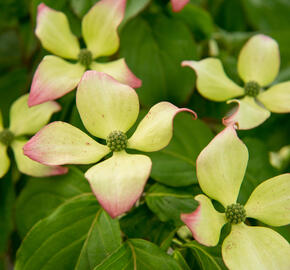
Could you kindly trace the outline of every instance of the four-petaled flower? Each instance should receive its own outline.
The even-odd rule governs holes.
[[[151,168],[151,161],[148,156],[137,154],[128,154],[124,149],[129,148],[147,152],[160,150],[171,141],[173,120],[176,114],[182,111],[188,111],[195,115],[193,111],[186,109],[180,109],[168,102],[161,102],[152,107],[148,113],[140,123],[132,136],[127,140],[126,132],[130,129],[137,119],[139,112],[139,101],[135,90],[129,86],[121,83],[105,73],[94,71],[87,71],[82,78],[77,89],[76,98],[77,107],[83,123],[87,130],[93,135],[106,141],[106,145],[100,144],[78,129],[69,124],[62,122],[54,122],[41,129],[24,147],[24,154],[34,160],[47,165],[80,164],[86,164],[95,163],[111,152],[113,152],[113,156],[90,168],[85,174],[97,199],[106,211],[113,217],[117,216],[129,210],[141,195],[145,184],[150,174]]]
[[[174,12],[178,12],[182,10],[184,7],[189,1],[190,0],[171,0],[172,9]]]
[[[23,147],[28,140],[23,135],[32,135],[34,134],[47,124],[52,114],[60,110],[60,106],[55,102],[52,101],[29,108],[27,104],[28,95],[24,95],[17,99],[12,105],[10,111],[10,127],[4,130],[1,111],[0,114],[0,178],[6,174],[10,165],[10,161],[7,152],[8,145],[12,148],[19,171],[25,174],[37,177],[62,174],[66,173],[68,169],[58,166],[46,166],[30,159],[23,154]]]
[[[259,34],[251,38],[245,45],[240,52],[238,60],[238,72],[244,83],[244,89],[228,78],[224,71],[220,59],[209,58],[199,61],[183,61],[181,65],[191,67],[197,72],[197,88],[201,95],[213,101],[227,101],[227,103],[238,102],[238,109],[230,116],[223,119],[223,122],[226,126],[236,124],[239,129],[251,129],[261,124],[270,116],[270,112],[279,113],[283,113],[290,112],[290,81],[279,83],[270,87],[266,90],[262,89],[273,82],[279,72],[280,60],[278,42],[267,36]],[[229,100],[231,98],[246,95],[241,99]]]
[[[104,72],[110,75],[121,82],[136,88],[141,86],[141,82],[130,70],[127,66],[124,59],[120,59],[112,62],[104,63],[100,63],[93,60],[101,56],[109,56],[116,52],[119,46],[119,39],[117,29],[124,16],[126,0],[101,0],[95,4],[83,18],[82,23],[82,34],[87,47],[86,49],[81,49],[78,40],[70,30],[67,18],[63,13],[52,9],[41,3],[38,8],[36,34],[45,49],[56,55],[45,56],[39,65],[34,75],[29,98],[28,105],[31,106],[61,97],[75,88],[78,84],[85,70],[88,69]],[[79,61],[76,63],[71,63],[62,59],[60,57]]]
[[[225,223],[231,222],[231,232],[225,239],[222,245],[222,256],[226,266],[230,269],[238,270],[242,269],[253,270],[285,270],[290,269],[290,247],[288,242],[279,234],[275,231],[269,228],[257,226],[249,226],[244,223],[246,217],[254,218],[259,220],[266,224],[273,226],[280,226],[289,224],[290,220],[289,210],[290,202],[290,174],[285,174],[274,177],[265,181],[255,188],[247,202],[244,206],[236,202],[247,165],[248,159],[248,151],[245,145],[238,138],[233,126],[229,126],[214,138],[210,144],[201,152],[197,160],[197,175],[198,181],[203,192],[211,198],[221,203],[225,209],[225,213],[221,213],[216,211],[211,201],[207,196],[201,194],[194,197],[199,203],[198,208],[192,213],[186,214],[182,214],[181,218],[191,231],[195,239],[200,243],[207,246],[214,246],[218,244],[220,236],[221,229]]]

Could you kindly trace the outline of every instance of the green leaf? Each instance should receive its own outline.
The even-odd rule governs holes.
[[[31,22],[27,23],[22,23],[21,25],[20,32],[22,43],[22,50],[24,53],[23,57],[24,57],[27,62],[29,61],[35,52],[37,48],[37,41]]]
[[[250,22],[257,30],[268,31],[281,30],[285,30],[289,31],[290,18],[289,13],[290,15],[290,2],[283,0],[265,0],[261,1],[251,0],[243,0],[242,2],[246,13],[248,18]]]
[[[185,24],[180,21],[174,19],[170,19],[161,14],[147,16],[148,19],[138,17],[127,23],[120,33],[121,46],[120,51],[121,56],[125,58],[129,66],[132,70],[142,81],[142,86],[138,91],[141,103],[148,107],[160,101],[165,100],[171,101],[177,104],[184,103],[192,91],[194,85],[195,77],[193,70],[180,67],[183,60],[196,59],[196,46],[189,30]]]
[[[0,239],[0,258],[4,257],[4,253],[8,250],[8,240],[11,232],[13,228],[13,223],[12,216],[13,210],[14,196],[14,191],[11,174],[9,172],[4,178],[0,179],[0,230],[1,234]]]
[[[209,13],[204,9],[193,4],[189,3],[180,12],[174,13],[173,14],[174,17],[182,20],[187,23],[187,24],[191,30],[194,34],[194,37],[199,40],[205,39],[209,39],[214,31],[214,24],[212,19]]]
[[[271,165],[269,161],[269,153],[264,143],[258,139],[246,137],[243,140],[247,147],[249,152],[249,159],[248,164],[243,182],[240,191],[239,197],[239,201],[243,204],[247,201],[252,192],[259,184],[268,179],[276,175],[275,170]]]
[[[179,250],[175,249],[177,250],[174,250],[173,257],[180,265],[183,270],[189,270],[191,269],[188,265],[186,261]]]
[[[243,131],[242,130],[238,132],[240,137],[243,140],[248,137],[258,138],[265,146],[268,151],[278,151],[284,146],[289,144],[289,139],[290,125],[284,125],[288,122],[289,114],[276,114],[272,113],[270,118],[269,118],[261,125],[251,130]]]
[[[200,244],[195,241],[193,241],[188,243],[184,246],[191,248],[190,249],[200,267],[200,269],[205,270],[220,270],[227,269],[224,264],[221,255],[221,250],[220,246],[214,247],[207,247]]]
[[[8,68],[12,66],[16,66],[21,63],[20,62],[21,58],[20,41],[16,31],[10,30],[0,33],[0,68]]]
[[[174,132],[173,137],[169,145],[161,151],[146,154],[152,159],[153,166],[152,167],[151,177],[158,182],[174,187],[190,185],[197,182],[196,171],[195,173],[196,165],[196,158],[201,151],[211,140],[213,136],[209,128],[201,121],[192,119],[191,115],[182,112],[181,114],[177,115],[174,121]]]
[[[8,127],[9,112],[11,104],[22,94],[24,93],[22,90],[26,88],[27,82],[27,73],[26,69],[18,68],[11,71],[7,72],[0,77],[0,107],[4,121],[4,127]]]
[[[92,269],[121,245],[121,239],[119,225],[117,220],[112,220],[100,207],[93,195],[89,194],[82,194],[67,201],[55,210],[51,215],[37,223],[27,235],[17,253],[15,270],[39,270],[68,269],[87,270]]]
[[[98,1],[88,0],[81,0],[83,1],[75,0],[70,0],[70,4],[73,11],[79,18],[82,18],[89,10],[93,5],[94,3],[92,2],[96,2]]]
[[[145,9],[147,5],[152,1],[150,0],[137,0],[139,1],[131,0],[127,0],[126,7],[125,15],[123,20],[119,28],[120,29],[132,18],[134,17],[144,9]]]
[[[125,235],[129,238],[142,238],[152,242],[160,246],[165,251],[169,246],[173,237],[175,233],[175,228],[170,224],[162,222],[149,210],[146,204],[143,204],[134,209],[120,220],[120,224],[121,228]]]
[[[279,46],[281,62],[281,69],[280,74],[284,67],[286,68],[290,66],[290,52],[289,48],[290,38],[288,34],[289,30],[288,28],[286,29],[282,29],[269,32],[266,32],[266,35],[267,34],[273,38],[278,42]],[[284,76],[283,81],[289,80],[290,78],[290,74],[289,69],[288,71],[284,72]]]
[[[57,207],[72,197],[91,191],[89,185],[82,172],[74,167],[71,167],[67,175],[44,178],[34,178],[30,177],[28,183],[22,191],[17,200],[16,207],[16,222],[19,234],[23,237],[37,221],[47,216]]]
[[[121,245],[121,232],[119,228],[119,224],[117,220],[112,220],[106,212],[100,209],[97,214],[95,219],[91,226],[88,236],[83,246],[77,263],[74,269],[77,270],[84,270],[91,269],[106,258],[106,256],[116,249]]]
[[[147,241],[140,239],[130,239],[125,242],[116,252],[111,255],[95,268],[94,270],[132,270],[130,269],[139,270],[161,270],[182,270],[178,263],[171,257],[155,245]]]
[[[11,28],[17,26],[19,23],[19,19],[22,19],[27,15],[28,11],[28,1],[22,0],[10,0],[8,1],[1,1],[0,4],[0,26],[1,30],[4,28]]]
[[[232,0],[230,1],[215,1],[221,3],[217,12],[214,17],[217,24],[222,28],[228,31],[245,31],[247,30],[246,17],[242,4],[240,0]]]
[[[290,242],[290,225],[284,225],[286,226],[274,227],[269,226],[270,227],[274,230],[278,232],[280,234],[289,242]],[[263,226],[267,226],[268,225],[263,224]]]
[[[192,212],[197,208],[198,204],[194,199],[194,192],[193,187],[183,188],[171,188],[157,183],[152,186],[146,194],[146,202],[151,211],[152,211],[158,216],[160,220],[164,222],[169,221],[173,221],[176,226],[180,226],[184,223],[180,219],[180,213],[188,213]]]

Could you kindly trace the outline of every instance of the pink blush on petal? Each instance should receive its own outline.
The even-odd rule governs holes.
[[[172,9],[174,12],[178,12],[182,10],[184,7],[189,1],[190,0],[171,0],[172,8]]]
[[[201,205],[199,205],[194,212],[186,214],[181,214],[181,219],[186,225],[190,230],[194,238],[195,239],[199,242],[201,242],[200,236],[199,238],[197,234],[195,231],[195,227],[198,226],[198,223],[201,217]]]

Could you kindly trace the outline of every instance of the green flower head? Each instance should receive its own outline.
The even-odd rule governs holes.
[[[126,4],[126,0],[99,0],[84,16],[82,20],[82,35],[87,48],[81,48],[77,37],[71,32],[68,19],[64,13],[53,9],[42,3],[38,6],[37,17],[37,21],[35,33],[44,48],[53,54],[44,57],[40,63],[34,75],[28,102],[29,106],[33,106],[50,100],[54,100],[63,96],[77,87],[84,72],[89,69],[107,73],[119,81],[132,87],[137,88],[141,86],[141,81],[131,72],[123,58],[105,63],[99,62],[97,58],[112,55],[118,50],[120,41],[119,40],[117,29],[124,17]],[[75,61],[73,63],[66,60]]]
[[[104,209],[113,217],[117,217],[130,209],[141,195],[151,171],[151,161],[148,156],[141,154],[130,154],[126,152],[128,148],[148,152],[157,151],[165,147],[170,141],[172,136],[173,120],[176,114],[183,111],[188,111],[195,115],[193,111],[183,108],[179,108],[168,102],[161,102],[152,107],[148,113],[140,123],[131,137],[127,138],[126,134],[136,121],[139,113],[139,99],[134,89],[117,81],[107,74],[95,71],[86,71],[77,89],[76,102],[82,121],[89,133],[104,140],[106,144],[99,143],[77,128],[65,122],[57,121],[48,125],[38,132],[24,147],[24,154],[32,159],[41,163],[51,165],[74,164],[90,164],[97,163],[88,170],[85,175],[89,182],[93,192]],[[112,157],[105,157],[112,152]],[[106,159],[98,163],[102,158]]]
[[[44,165],[30,159],[23,154],[23,147],[28,140],[24,137],[34,134],[46,124],[54,113],[60,110],[60,106],[55,102],[51,101],[46,103],[29,108],[27,104],[28,98],[28,94],[26,94],[17,99],[12,105],[10,111],[10,127],[4,130],[1,111],[0,114],[0,178],[6,174],[10,165],[10,160],[7,153],[8,146],[12,148],[19,171],[25,174],[37,177],[62,174],[67,172],[67,168],[56,166],[50,166]]]
[[[207,58],[200,61],[186,61],[182,62],[182,66],[188,66],[194,69],[197,75],[197,88],[201,95],[208,99],[215,101],[227,101],[227,103],[235,102],[238,103],[238,108],[230,116],[223,119],[223,121],[226,126],[235,124],[240,129],[251,129],[263,123],[266,119],[270,117],[270,112],[279,113],[285,113],[290,112],[290,81],[280,83],[270,86],[267,90],[265,87],[269,86],[278,75],[280,63],[279,47],[276,41],[267,36],[259,34],[251,37],[241,50],[238,59],[238,73],[244,83],[243,87],[238,85],[228,78],[224,71],[221,61],[216,58]],[[236,97],[243,97],[239,99],[231,99]]]
[[[195,239],[202,244],[208,246],[214,246],[218,244],[220,236],[220,232],[225,223],[231,223],[231,232],[225,239],[222,245],[222,253],[223,259],[227,267],[232,270],[249,269],[261,270],[268,269],[274,270],[279,269],[290,269],[290,247],[288,242],[280,235],[275,231],[269,228],[257,226],[249,226],[244,223],[247,217],[258,219],[264,223],[273,226],[280,226],[290,224],[289,206],[290,204],[290,174],[285,174],[274,177],[265,181],[257,186],[244,206],[238,203],[237,200],[247,165],[248,159],[248,151],[245,145],[238,138],[234,129],[231,125],[215,137],[211,142],[200,154],[197,160],[197,175],[200,186],[203,191],[208,197],[202,194],[196,196],[195,200],[199,202],[198,208],[192,213],[186,214],[182,214],[181,218],[191,231]],[[214,207],[210,198],[219,202],[224,206],[225,212],[223,213],[217,211]],[[269,253],[269,257],[264,255]]]

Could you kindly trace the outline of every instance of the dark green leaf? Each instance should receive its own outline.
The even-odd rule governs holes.
[[[252,25],[257,29],[264,31],[285,30],[289,31],[290,18],[289,13],[290,15],[290,2],[283,0],[265,0],[261,1],[251,0],[243,0],[242,2],[246,12],[247,17]]]
[[[20,32],[21,38],[22,50],[24,53],[24,55],[23,56],[26,63],[29,63],[30,59],[33,55],[35,52],[37,48],[37,43],[38,43],[35,35],[34,30],[31,24],[31,22],[29,22],[21,25]]]
[[[82,172],[74,167],[71,167],[68,174],[60,176],[44,178],[31,178],[26,186],[22,191],[17,201],[16,208],[16,220],[18,231],[22,237],[23,237],[38,220],[43,218],[50,214],[54,209],[67,200],[75,196],[80,195],[86,192],[90,192],[90,187]]]
[[[290,129],[290,125],[285,125],[288,121],[289,116],[286,114],[275,114],[273,113],[263,124],[251,130],[243,131],[239,131],[239,135],[244,141],[244,138],[251,137],[256,138],[265,144],[267,151],[279,151],[283,147],[289,144]]]
[[[28,12],[28,1],[26,0],[11,0],[7,1],[3,0],[5,1],[0,1],[0,30],[3,26],[3,28],[7,27],[7,28],[11,27],[15,27],[19,22],[19,20],[23,18]]]
[[[185,246],[189,247],[191,250],[197,261],[197,262],[202,270],[220,270],[227,269],[224,264],[222,260],[221,253],[221,248],[220,246],[214,247],[207,247],[200,244],[195,241],[186,244]]]
[[[180,265],[183,270],[189,270],[191,269],[184,258],[180,252],[176,249],[177,250],[174,250],[173,256],[174,258]]]
[[[120,220],[120,225],[122,230],[126,235],[127,237],[132,238],[142,238],[152,242],[160,246],[161,248],[166,250],[171,242],[173,236],[172,233],[175,233],[175,228],[170,224],[161,222],[148,208],[145,203],[136,208]]]
[[[27,235],[18,251],[16,261],[15,270],[34,270],[44,269],[42,270],[68,269],[87,270],[92,269],[121,245],[121,239],[118,221],[110,218],[99,206],[94,196],[90,194],[82,194],[67,201],[55,210],[51,215],[37,223]]]
[[[147,154],[151,157],[153,163],[151,177],[158,182],[171,186],[187,186],[197,182],[195,170],[196,158],[203,148],[209,143],[213,136],[209,128],[200,120],[193,120],[190,114],[184,113],[177,115],[174,121],[174,135],[169,145],[161,151],[150,153]]]
[[[19,38],[16,32],[17,31],[9,30],[4,32],[0,33],[0,70],[5,67],[6,68],[13,66],[17,66],[20,62],[21,58],[20,43]]]
[[[168,18],[161,14],[153,15],[147,20],[139,17],[128,22],[122,30],[120,36],[121,42],[120,53],[125,59],[131,69],[142,81],[142,86],[138,91],[141,103],[146,106],[150,106],[160,101],[165,100],[173,101],[177,104],[184,103],[189,96],[194,86],[194,72],[189,69],[182,68],[181,63],[183,60],[196,59],[196,47],[190,32],[186,26],[180,21]]]
[[[222,3],[219,7],[217,14],[215,14],[215,20],[218,25],[224,29],[228,31],[245,31],[247,28],[247,26],[245,18],[246,16],[244,12],[242,4],[240,0],[232,0],[230,1],[224,1],[220,2]]]
[[[269,158],[269,153],[264,143],[258,139],[248,138],[244,138],[243,140],[247,147],[249,152],[249,159],[244,180],[242,184],[239,196],[239,201],[244,204],[247,200],[251,194],[254,189],[261,183],[266,180],[274,176],[275,176],[275,172],[274,168],[270,165]]]
[[[290,51],[289,49],[290,37],[288,34],[289,30],[287,27],[287,31],[285,28],[285,30],[281,29],[282,30],[277,30],[269,32],[266,32],[266,35],[267,34],[273,38],[278,42],[279,46],[280,53],[281,57],[280,58],[282,70],[279,72],[283,71],[284,66],[286,68],[290,66]],[[283,81],[289,80],[290,78],[290,74],[288,69],[288,71],[285,75],[284,73],[284,79]]]
[[[151,243],[144,240],[138,239],[134,239],[128,240],[118,250],[97,266],[94,270],[133,270],[161,270],[182,270],[178,263],[171,257],[155,245]]]
[[[80,18],[81,18],[87,13],[94,3],[92,2],[97,2],[97,0],[96,1],[90,0],[81,0],[83,1],[75,0],[70,0],[70,4],[72,8],[72,9],[76,15]]]
[[[90,230],[83,246],[77,263],[74,269],[77,270],[83,270],[92,269],[98,264],[102,261],[113,251],[118,248],[121,244],[121,233],[119,228],[119,224],[117,220],[113,220],[104,211],[100,209],[94,221],[91,226]]]
[[[158,216],[160,220],[164,222],[169,221],[174,221],[175,226],[179,226],[183,224],[180,218],[180,213],[189,213],[194,211],[199,204],[194,200],[194,191],[193,187],[185,188],[172,188],[159,184],[154,184],[149,190],[146,194],[146,202],[151,211],[152,211]]]
[[[27,72],[25,69],[19,68],[2,75],[0,78],[0,109],[2,113],[4,121],[4,127],[8,127],[9,112],[11,104],[20,96],[24,93],[27,83]]]
[[[209,39],[214,31],[214,25],[211,17],[209,13],[204,9],[195,5],[191,4],[187,4],[181,12],[175,13],[174,12],[173,16],[182,20],[187,23],[187,24],[191,30],[194,34],[194,37],[199,40],[205,39]]]
[[[121,29],[129,20],[135,16],[140,12],[149,4],[151,0],[137,0],[139,1],[131,0],[127,0],[126,5],[126,10],[124,18],[120,26]]]
[[[13,209],[14,197],[14,191],[11,174],[9,172],[6,176],[0,179],[0,233],[1,231],[0,240],[0,258],[4,257],[4,253],[7,251],[8,247],[8,242],[9,236],[13,228],[12,213]]]
[[[286,226],[275,227],[271,227],[272,229],[276,231],[280,234],[289,242],[290,242],[290,225],[284,225]],[[263,226],[265,226],[264,224]]]

